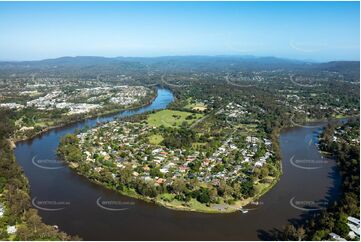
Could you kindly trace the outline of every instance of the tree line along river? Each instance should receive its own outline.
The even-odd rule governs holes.
[[[165,108],[175,99],[172,92],[166,89],[159,88],[157,97],[150,105],[134,110],[124,111],[112,116],[90,119],[60,128],[54,129],[30,140],[18,142],[15,151],[16,158],[24,170],[26,176],[29,180],[33,205],[39,210],[39,214],[45,223],[58,226],[60,230],[72,235],[78,235],[86,240],[251,240],[270,239],[269,234],[271,230],[280,229],[292,220],[306,217],[324,207],[337,198],[341,191],[341,178],[338,172],[334,161],[323,157],[317,149],[317,133],[327,123],[319,123],[308,126],[283,129],[280,136],[283,173],[279,182],[256,203],[247,206],[247,213],[237,212],[229,214],[207,214],[172,210],[139,200],[130,198],[92,183],[57,161],[56,150],[62,136],[87,126],[93,127],[99,122],[110,121],[119,116],[127,116]]]

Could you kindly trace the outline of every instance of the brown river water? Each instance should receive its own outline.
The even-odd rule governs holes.
[[[56,159],[56,151],[60,138],[64,135],[86,126],[92,127],[98,122],[110,121],[119,116],[125,116],[152,110],[163,109],[173,100],[173,95],[168,89],[158,89],[158,96],[152,103],[146,107],[131,111],[125,111],[113,116],[87,120],[61,128],[55,129],[28,141],[18,142],[15,151],[16,159],[23,169],[30,183],[32,201],[45,223],[52,225],[58,225],[60,229],[71,235],[78,235],[86,240],[271,240],[270,232],[280,229],[289,222],[304,218],[319,210],[336,199],[340,193],[341,185],[341,179],[333,160],[322,157],[317,148],[317,134],[326,123],[317,123],[310,126],[283,129],[280,136],[280,142],[282,157],[283,174],[279,182],[255,204],[245,207],[249,209],[247,213],[237,212],[229,214],[205,214],[172,210],[139,200],[126,197],[90,182],[85,178],[80,176]]]

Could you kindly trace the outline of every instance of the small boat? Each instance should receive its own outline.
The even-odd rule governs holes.
[[[248,210],[244,209],[241,207],[239,209],[243,214],[248,213]]]

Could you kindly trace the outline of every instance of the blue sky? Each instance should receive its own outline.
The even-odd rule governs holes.
[[[359,2],[0,2],[0,60],[28,60],[82,55],[103,56],[152,56],[175,55],[221,55],[225,54],[240,55],[272,56],[320,61],[341,60],[359,60],[360,24]]]

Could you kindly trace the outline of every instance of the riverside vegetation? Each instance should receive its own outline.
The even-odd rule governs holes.
[[[0,171],[0,207],[1,211],[0,222],[0,240],[79,240],[79,237],[71,237],[52,226],[44,224],[41,219],[36,210],[31,207],[31,199],[29,195],[29,188],[27,180],[23,173],[22,169],[18,165],[14,157],[12,143],[9,139],[15,131],[15,127],[11,119],[14,115],[11,111],[0,110]]]
[[[272,149],[272,144],[265,133],[256,129],[254,125],[236,125],[230,120],[223,120],[231,114],[219,112],[212,117],[208,116],[197,128],[191,126],[205,117],[202,113],[168,110],[164,110],[133,118],[131,122],[123,120],[111,122],[92,129],[81,132],[77,135],[70,134],[62,138],[58,151],[59,155],[68,162],[70,166],[93,181],[104,185],[123,194],[153,202],[174,209],[204,212],[230,212],[235,211],[258,197],[273,185],[279,174],[279,166]],[[215,122],[223,123],[224,127],[216,129],[211,128]],[[230,103],[229,108],[238,107]]]
[[[335,159],[340,170],[342,178],[342,187],[343,193],[340,199],[326,209],[321,212],[316,214],[299,227],[292,224],[287,225],[281,233],[274,237],[282,240],[329,240],[329,233],[334,233],[348,240],[353,240],[360,241],[357,235],[353,238],[349,237],[350,227],[347,225],[349,216],[359,218],[360,210],[360,150],[360,122],[359,118],[352,118],[345,124],[341,124],[333,123],[328,125],[323,131],[320,136],[320,150],[329,156]]]
[[[207,149],[202,141],[207,140],[207,134],[211,133],[210,138],[219,141],[223,134],[229,134],[230,127],[238,127],[246,138],[251,132],[255,132],[255,137],[270,140],[277,170],[281,171],[276,162],[280,160],[278,142],[279,130],[284,127],[298,125],[308,120],[330,119],[336,117],[359,116],[359,62],[344,62],[314,63],[296,62],[273,58],[222,57],[176,57],[127,59],[121,58],[81,57],[70,58],[66,57],[52,60],[10,63],[0,63],[0,101],[4,116],[14,128],[5,138],[14,141],[28,138],[49,128],[89,117],[93,110],[88,113],[67,115],[70,110],[55,102],[56,108],[51,110],[41,109],[35,105],[27,107],[27,103],[59,90],[75,94],[80,89],[125,85],[146,86],[162,85],[172,89],[178,99],[168,107],[171,111],[195,113],[195,118],[189,118],[183,127],[179,127],[189,115],[171,120],[173,115],[167,116],[168,122],[161,127],[156,127],[157,131],[147,138],[150,145],[169,147],[173,145],[179,146],[177,139],[171,139],[169,134],[177,134],[185,129],[187,134],[196,133],[195,137],[189,136],[191,140],[192,147],[186,149]],[[9,196],[1,196],[6,211],[6,205],[14,195],[8,192]],[[85,102],[75,95],[73,100],[68,101],[74,104]],[[5,170],[18,164],[6,162]],[[312,236],[312,231],[305,228],[308,238]],[[254,177],[256,182],[262,181],[255,175],[249,175],[249,178]],[[109,109],[96,114],[107,113],[113,109],[110,104]],[[232,205],[234,199],[226,199],[226,204]],[[150,99],[146,99],[138,105],[148,103]],[[7,216],[17,216],[15,210]],[[3,180],[6,188],[8,180]],[[15,239],[17,235],[12,235],[11,239]],[[55,64],[59,68],[51,68]],[[168,74],[163,80],[164,73]],[[12,130],[7,127],[6,132]]]

